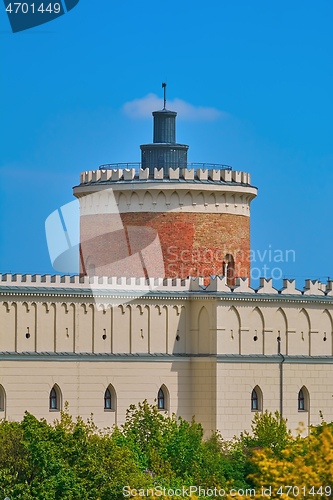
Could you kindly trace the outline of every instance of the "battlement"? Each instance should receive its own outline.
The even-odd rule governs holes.
[[[80,289],[89,289],[93,290],[104,289],[124,291],[128,290],[147,291],[155,290],[163,292],[168,291],[200,292],[204,293],[211,292],[226,292],[232,294],[242,293],[246,294],[293,295],[304,296],[333,297],[333,280],[328,280],[326,284],[316,280],[306,280],[302,291],[295,288],[295,280],[284,279],[282,288],[278,290],[272,286],[272,279],[260,278],[260,285],[257,289],[249,287],[249,279],[237,277],[235,287],[228,287],[226,276],[211,276],[209,284],[205,286],[203,277],[181,279],[177,278],[153,278],[135,277],[127,278],[87,276],[51,275],[10,274],[0,274],[0,288],[13,287],[23,287],[28,289],[47,288]]]
[[[238,171],[234,171],[229,168],[223,169],[206,168],[176,169],[169,168],[166,176],[163,169],[154,168],[154,175],[149,175],[149,169],[140,168],[138,172],[135,168],[117,168],[115,169],[101,169],[90,171],[85,171],[80,174],[80,184],[97,183],[111,183],[121,181],[135,182],[160,181],[189,181],[187,182],[201,181],[238,184],[251,186],[251,178],[249,173]]]

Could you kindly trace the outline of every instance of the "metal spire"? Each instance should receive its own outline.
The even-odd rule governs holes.
[[[162,87],[164,90],[164,106],[163,108],[165,111],[166,107],[166,83],[162,83]]]

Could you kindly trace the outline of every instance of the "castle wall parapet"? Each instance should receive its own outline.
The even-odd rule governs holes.
[[[240,171],[236,171],[228,169],[190,168],[179,168],[175,169],[169,168],[166,175],[163,168],[159,169],[155,167],[154,174],[150,176],[148,169],[141,169],[137,172],[135,168],[124,169],[120,168],[112,169],[87,171],[80,173],[80,184],[100,182],[135,181],[154,181],[158,180],[171,181],[177,180],[194,181],[193,180],[228,183],[234,183],[247,185],[251,185],[251,178],[249,173]]]
[[[257,289],[249,286],[249,278],[236,277],[236,285],[232,287],[227,285],[227,278],[223,276],[210,276],[209,283],[205,285],[203,277],[189,277],[185,279],[175,278],[168,278],[120,277],[107,277],[70,275],[9,274],[0,274],[0,292],[5,292],[7,288],[21,287],[26,288],[27,292],[31,289],[44,288],[75,289],[97,289],[131,291],[129,290],[148,291],[200,292],[204,294],[215,292],[226,293],[231,295],[243,293],[248,294],[285,296],[290,295],[306,297],[333,297],[333,281],[329,279],[327,283],[323,283],[318,280],[306,280],[302,291],[295,288],[295,280],[283,279],[283,286],[280,290],[273,287],[271,278],[260,278],[260,285]]]

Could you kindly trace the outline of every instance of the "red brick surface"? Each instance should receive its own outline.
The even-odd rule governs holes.
[[[156,245],[149,246],[154,240],[157,232],[162,247],[165,277],[177,277],[181,278],[201,276],[223,275],[223,263],[227,254],[232,254],[235,264],[235,276],[250,276],[250,218],[242,215],[167,212],[167,213],[145,213],[120,214],[124,229],[120,225],[119,215],[104,214],[83,216],[80,223],[81,239],[81,249],[86,270],[93,269],[98,275],[117,276],[146,276],[148,267],[151,271],[147,274],[154,276],[154,264],[158,268]],[[146,247],[151,249],[147,252],[139,252]],[[81,265],[81,272],[85,271]]]

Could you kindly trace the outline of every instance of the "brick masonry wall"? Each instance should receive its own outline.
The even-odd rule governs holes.
[[[119,214],[103,214],[82,216],[80,221],[81,241],[81,273],[111,276],[143,276],[148,274],[154,277],[154,266],[158,270],[158,252],[153,243],[158,233],[163,255],[165,277],[177,277],[223,275],[223,263],[227,254],[232,254],[235,264],[235,276],[250,276],[250,218],[242,215],[168,212],[164,213],[127,213]]]

